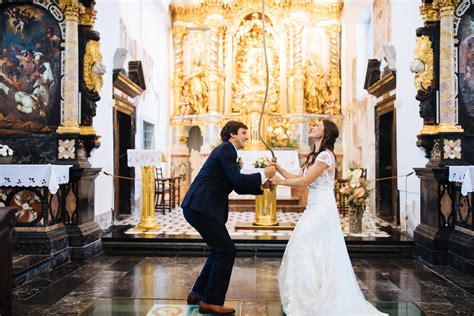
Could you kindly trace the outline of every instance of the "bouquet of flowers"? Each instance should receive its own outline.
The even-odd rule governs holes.
[[[253,166],[256,168],[265,168],[271,165],[271,161],[266,157],[261,157],[253,163]]]
[[[362,173],[362,169],[357,168],[350,171],[350,178],[348,184],[340,189],[340,193],[347,197],[347,202],[351,208],[363,209],[367,202],[367,200],[371,193],[372,189],[368,189],[368,185],[367,181],[361,178]]]

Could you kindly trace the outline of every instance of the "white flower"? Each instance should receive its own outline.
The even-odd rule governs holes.
[[[354,170],[353,170],[351,175],[350,186],[353,188],[359,187],[360,185],[360,178],[362,174],[362,170],[360,169],[356,169]]]
[[[9,156],[13,156],[13,150],[7,145],[0,144],[0,156],[6,157]]]

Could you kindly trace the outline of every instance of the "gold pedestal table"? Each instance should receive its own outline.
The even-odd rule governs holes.
[[[141,167],[141,216],[139,224],[135,227],[130,229],[125,233],[129,234],[158,234],[160,230],[160,226],[156,220],[154,207],[155,193],[155,168],[161,166],[163,153],[159,150],[127,150],[128,166],[131,167]]]

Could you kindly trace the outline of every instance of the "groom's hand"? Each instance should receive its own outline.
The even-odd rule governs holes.
[[[276,171],[276,167],[274,166],[268,166],[270,167],[266,167],[264,170],[265,177],[268,179],[272,178],[275,175]]]

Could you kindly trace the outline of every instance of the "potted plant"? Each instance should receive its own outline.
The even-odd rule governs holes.
[[[345,186],[340,189],[340,192],[347,198],[347,202],[349,206],[350,211],[349,226],[349,231],[352,233],[362,233],[362,219],[367,200],[372,190],[369,190],[367,180],[361,179],[362,169],[357,168],[350,171],[350,181]]]

